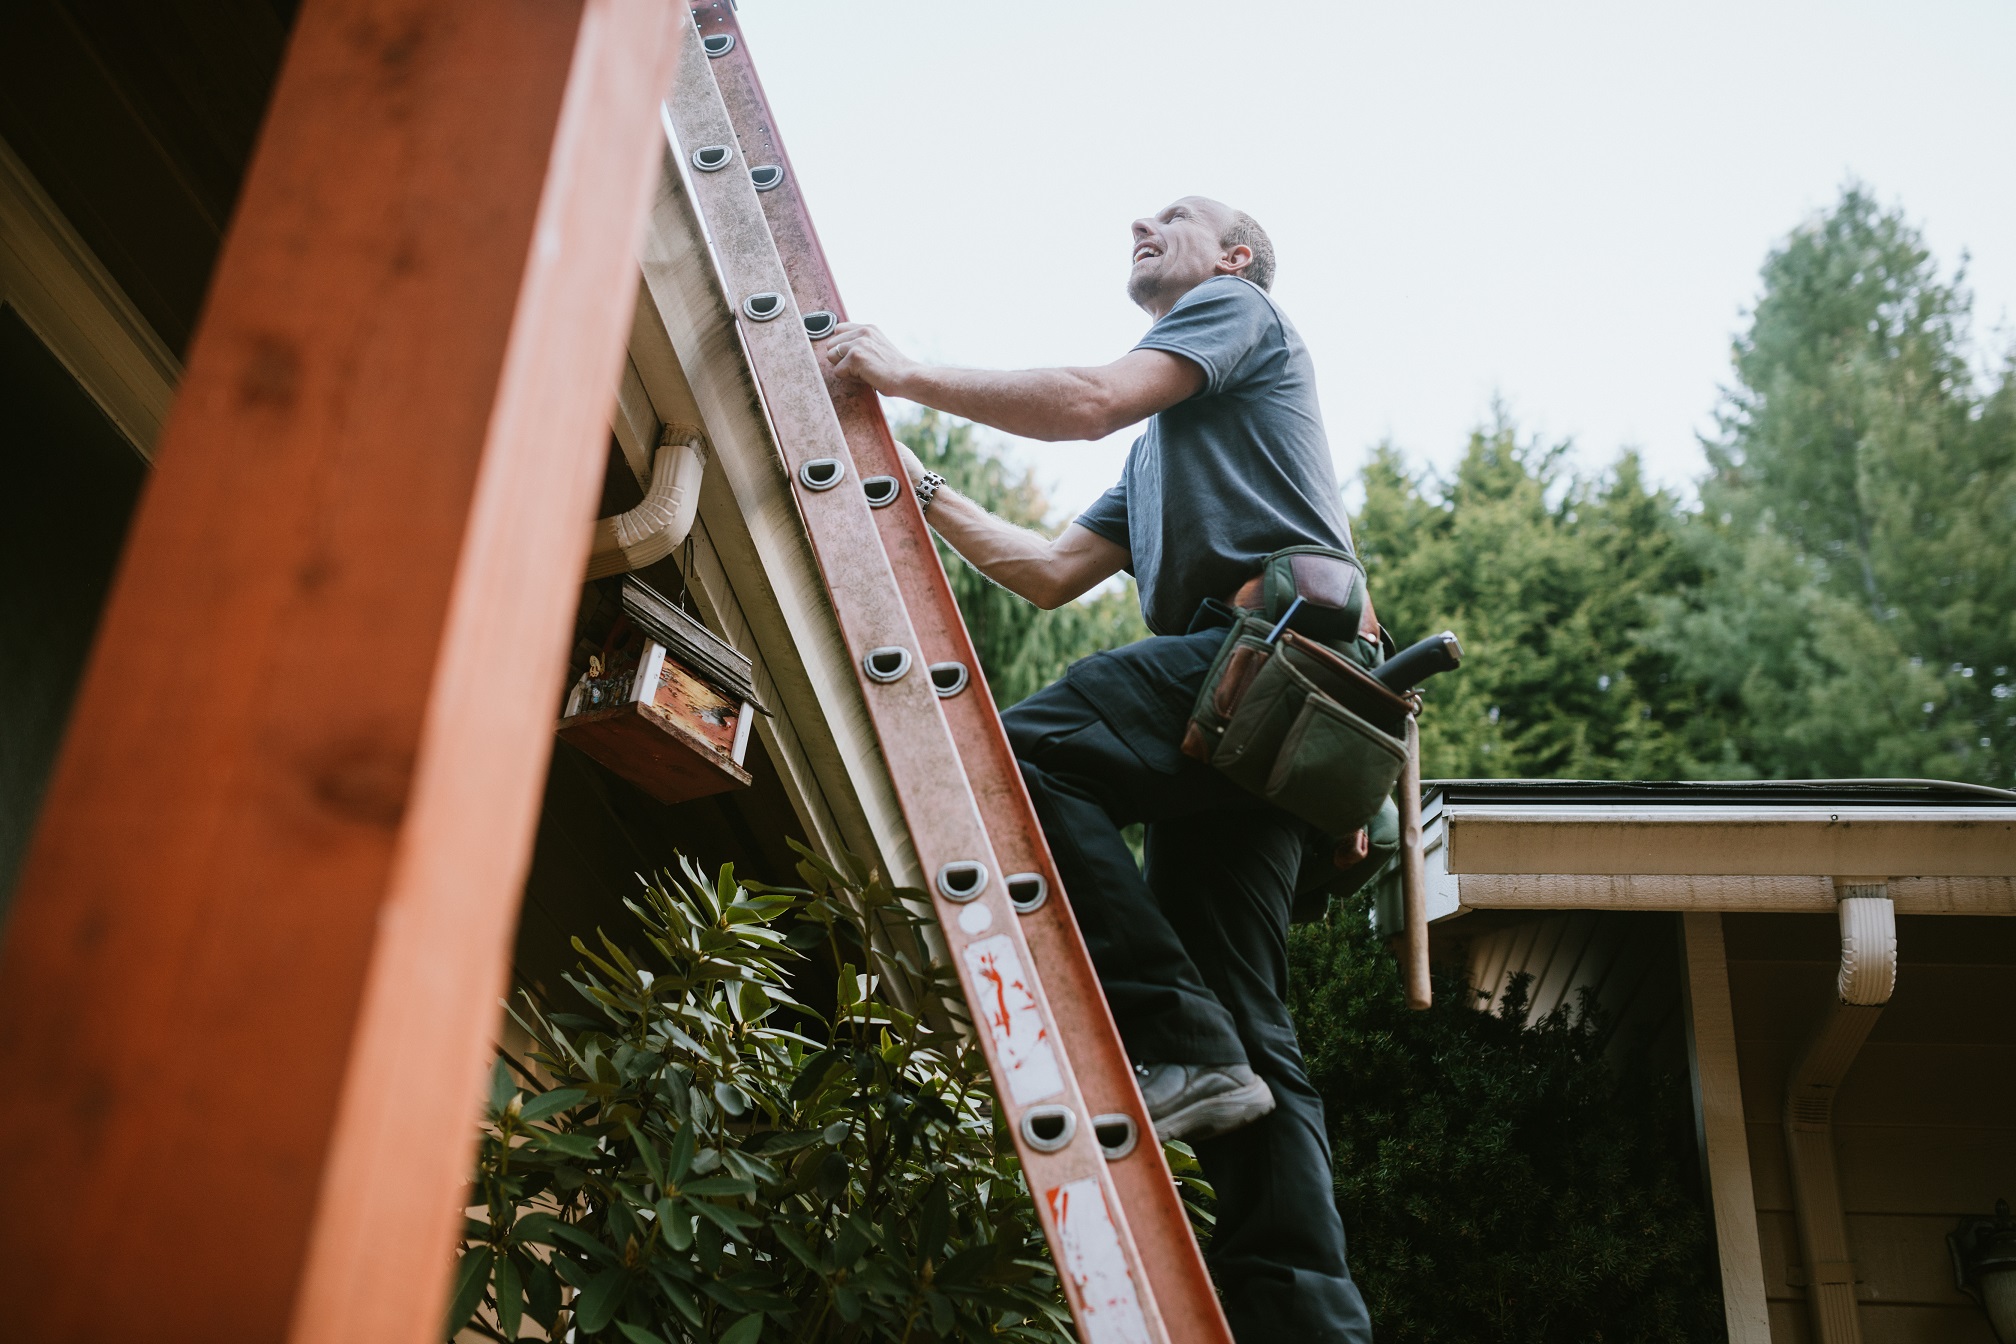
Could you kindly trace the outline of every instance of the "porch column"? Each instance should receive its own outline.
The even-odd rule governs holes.
[[[1729,1344],[1769,1344],[1768,1310],[1743,1109],[1721,912],[1692,911],[1681,914],[1684,1000],[1697,1132],[1710,1199]]]

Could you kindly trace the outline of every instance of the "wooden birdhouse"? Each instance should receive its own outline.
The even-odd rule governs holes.
[[[604,648],[570,690],[557,735],[663,802],[675,803],[747,786],[752,780],[743,765],[754,716],[762,710],[754,687],[751,660],[702,626],[699,621],[633,576],[622,583],[622,615]]]

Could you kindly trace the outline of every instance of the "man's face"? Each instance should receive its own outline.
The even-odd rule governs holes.
[[[1131,300],[1158,317],[1191,289],[1218,272],[1227,255],[1220,242],[1230,227],[1233,212],[1218,202],[1197,196],[1180,199],[1154,216],[1135,220],[1132,226],[1133,252],[1127,291]]]

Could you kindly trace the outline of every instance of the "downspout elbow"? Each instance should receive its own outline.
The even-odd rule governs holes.
[[[586,578],[591,580],[641,569],[672,554],[688,537],[696,516],[706,457],[704,434],[689,425],[667,425],[662,433],[646,495],[638,505],[622,514],[596,520]]]
[[[1887,1004],[1895,990],[1897,970],[1897,937],[1894,905],[1883,880],[1840,881],[1836,884],[1841,943],[1841,954],[1836,993],[1844,1005],[1876,1007]]]

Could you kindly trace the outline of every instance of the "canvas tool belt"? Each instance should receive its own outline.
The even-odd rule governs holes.
[[[1306,545],[1276,552],[1239,595],[1246,599],[1258,584],[1259,606],[1241,611],[1204,681],[1182,744],[1184,753],[1218,768],[1241,786],[1336,837],[1348,836],[1371,820],[1398,780],[1405,756],[1404,733],[1410,706],[1334,645],[1352,647],[1366,603],[1363,570],[1348,552]]]

